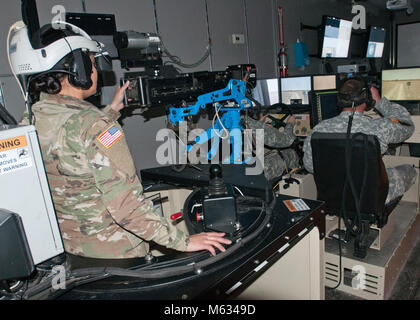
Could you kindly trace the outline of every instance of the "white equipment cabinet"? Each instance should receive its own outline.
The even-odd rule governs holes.
[[[31,126],[0,126],[0,207],[16,213],[21,217],[33,259],[35,265],[52,258],[64,252],[62,241],[48,184],[35,127]]]

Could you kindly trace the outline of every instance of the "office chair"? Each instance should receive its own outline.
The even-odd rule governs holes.
[[[311,143],[312,149],[315,182],[319,200],[325,201],[327,214],[338,216],[342,218],[346,227],[346,238],[350,239],[351,235],[355,236],[354,247],[354,256],[362,259],[366,257],[368,245],[369,226],[375,223],[379,229],[386,225],[389,215],[398,203],[402,196],[385,205],[388,189],[388,178],[382,158],[379,143],[376,136],[359,133],[350,134],[348,139],[346,133],[323,133],[317,132],[312,135]]]

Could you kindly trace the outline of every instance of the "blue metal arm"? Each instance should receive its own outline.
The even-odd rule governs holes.
[[[220,137],[213,131],[217,129],[219,133],[223,129],[221,123],[228,130],[233,148],[232,154],[230,158],[230,163],[236,163],[240,162],[242,146],[241,132],[242,128],[240,124],[240,111],[252,107],[252,102],[245,96],[246,92],[246,81],[235,80],[231,79],[226,88],[212,92],[204,94],[198,97],[195,104],[184,107],[171,107],[169,111],[169,119],[175,125],[184,120],[186,116],[195,115],[202,109],[205,109],[207,105],[227,101],[235,101],[235,105],[222,106],[218,111],[223,113],[220,120],[215,124],[214,128],[210,128],[200,136],[196,138],[195,142],[201,144],[213,139],[212,147],[207,157],[210,161],[217,153],[220,142]],[[186,147],[188,152],[192,149],[192,144]]]

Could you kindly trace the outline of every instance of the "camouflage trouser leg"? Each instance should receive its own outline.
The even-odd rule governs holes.
[[[299,157],[295,150],[291,149],[287,149],[280,151],[280,152],[289,171],[293,169],[298,168],[300,167],[299,162]]]
[[[405,164],[406,165],[401,165],[391,168],[386,169],[388,177],[389,183],[389,188],[386,203],[388,203],[398,197],[403,195],[415,182],[417,177],[417,173],[415,169],[411,165]]]
[[[285,163],[284,161],[277,152],[277,151],[273,152],[265,153],[264,158],[264,174],[267,180],[270,180],[281,176],[285,169]]]

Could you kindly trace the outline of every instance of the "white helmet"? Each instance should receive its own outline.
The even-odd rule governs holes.
[[[41,42],[39,48],[31,44],[35,42],[29,39],[27,26],[21,21],[12,26],[9,32],[8,45],[8,50],[10,66],[15,75],[20,75],[25,76],[44,72],[50,70],[63,58],[70,53],[78,49],[95,53],[102,52],[103,45],[96,41],[92,40],[90,36],[83,30],[69,23],[58,21],[48,26],[57,30],[62,30],[67,36],[61,38],[43,47]]]

